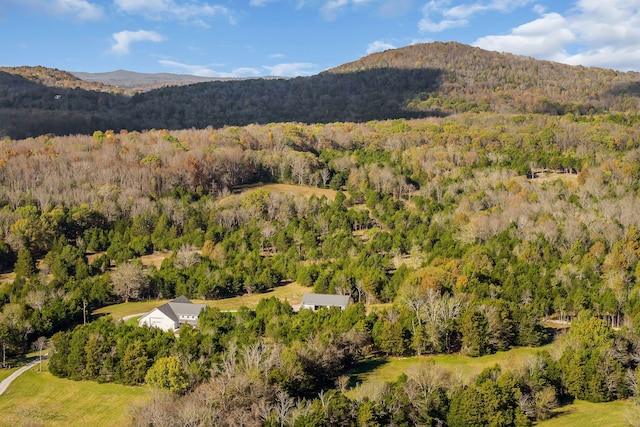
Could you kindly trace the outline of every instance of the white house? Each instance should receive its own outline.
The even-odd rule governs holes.
[[[317,294],[304,294],[302,299],[301,308],[304,309],[311,309],[315,311],[321,307],[339,307],[343,310],[349,305],[350,301],[350,296],[346,295]]]
[[[194,304],[183,295],[156,308],[138,319],[138,325],[143,326],[156,327],[168,331],[174,331],[178,329],[185,323],[196,325],[201,311],[206,308],[206,304]]]

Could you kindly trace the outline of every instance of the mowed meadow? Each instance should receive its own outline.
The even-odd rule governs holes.
[[[23,426],[91,426],[99,427],[124,426],[130,424],[129,407],[151,396],[151,390],[147,387],[133,387],[116,384],[101,384],[93,382],[79,381],[57,378],[45,370],[39,373],[37,365],[23,374],[12,383],[4,395],[0,396],[0,425],[8,427]]]

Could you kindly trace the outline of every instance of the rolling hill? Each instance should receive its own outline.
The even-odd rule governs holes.
[[[313,76],[288,79],[257,79],[201,82],[168,86],[133,94],[117,87],[104,84],[117,75],[131,84],[133,74],[125,72],[100,76],[90,76],[36,67],[0,68],[0,136],[22,138],[50,133],[57,134],[91,133],[96,130],[138,130],[154,128],[174,129],[276,122],[328,123],[339,121],[363,121],[448,115],[468,111],[492,111],[501,113],[588,114],[595,112],[637,112],[640,104],[640,73],[574,66],[488,51],[457,43],[438,43],[415,45],[374,54]],[[159,80],[175,78],[170,75],[154,77]],[[137,82],[151,82],[147,74]],[[79,80],[78,76],[94,81]]]

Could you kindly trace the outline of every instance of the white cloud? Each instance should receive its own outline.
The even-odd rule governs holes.
[[[444,15],[451,18],[465,19],[477,14],[489,11],[496,11],[504,13],[508,13],[517,8],[525,6],[529,3],[531,3],[531,0],[494,0],[487,2],[479,2],[468,4],[461,4],[444,11]]]
[[[331,21],[336,19],[339,13],[349,2],[349,0],[330,0],[320,9],[321,13],[325,19]]]
[[[269,57],[272,58],[277,59],[281,59],[286,57],[286,55],[281,53],[276,53],[274,54],[270,54]]]
[[[567,27],[566,18],[556,13],[549,13],[540,18],[513,29],[509,35],[495,35],[483,37],[477,40],[474,45],[488,50],[503,51],[547,59],[559,59],[564,53],[564,46],[575,41],[577,36]]]
[[[158,15],[169,12],[173,5],[173,0],[114,0],[115,5],[120,11],[131,14],[154,15]]]
[[[317,65],[310,63],[284,63],[282,64],[278,64],[274,66],[264,66],[264,68],[268,70],[271,76],[293,77],[298,76],[307,76],[312,75],[316,73],[315,69]]]
[[[96,20],[101,18],[103,14],[103,11],[101,7],[93,4],[85,0],[54,0],[51,5],[62,13],[71,15],[82,20]]]
[[[388,18],[393,18],[403,16],[410,12],[413,6],[412,4],[412,0],[384,0],[377,12],[379,16],[382,16]]]
[[[395,46],[389,43],[380,40],[372,42],[368,46],[366,52],[367,54],[371,54],[376,52],[380,52],[386,50],[395,48]]]
[[[419,31],[424,32],[439,32],[451,28],[465,26],[469,21],[462,19],[451,19],[446,17],[447,7],[449,0],[432,0],[424,5],[422,9],[423,17],[418,24]],[[439,19],[434,19],[435,16]]]
[[[236,24],[237,20],[232,11],[225,6],[198,1],[184,2],[176,0],[114,0],[114,2],[120,12],[122,12],[133,15],[138,15],[150,20],[169,19],[174,19],[182,21],[193,21],[201,25],[206,25],[205,19],[217,16],[221,16],[226,18],[230,24]]]
[[[159,63],[165,67],[171,69],[171,71],[204,77],[234,78],[251,77],[258,77],[260,74],[259,70],[254,68],[244,67],[237,68],[229,72],[216,71],[208,66],[183,64],[175,61],[167,60],[160,60]]]
[[[532,0],[499,0],[479,1],[451,6],[451,0],[431,0],[423,6],[422,10],[423,14],[423,18],[418,22],[418,29],[422,32],[439,32],[453,28],[467,26],[474,15],[492,11],[507,13],[531,3]]]
[[[265,6],[267,4],[276,0],[250,0],[250,6],[259,7]]]
[[[335,20],[340,13],[347,7],[351,5],[355,7],[365,5],[372,2],[372,0],[329,0],[321,7],[320,12],[321,14],[326,20],[331,21]]]
[[[542,5],[537,4],[533,6],[533,11],[538,14],[542,15],[543,14],[547,11],[547,9],[546,7]]]
[[[235,69],[230,72],[224,72],[218,73],[218,77],[236,78],[247,77],[256,77],[260,76],[260,71],[254,68],[248,67],[240,67]]]
[[[60,16],[66,16],[80,20],[97,20],[103,17],[103,8],[86,0],[9,0],[13,3],[27,7],[31,10],[41,11]]]
[[[123,31],[113,34],[112,36],[114,43],[111,48],[112,52],[119,55],[124,55],[129,54],[130,50],[129,50],[131,43],[144,41],[159,42],[163,41],[164,37],[158,33],[151,31],[139,30],[137,31]]]
[[[163,66],[171,69],[176,72],[205,77],[214,77],[215,72],[209,68],[205,66],[197,65],[191,65],[185,64],[170,60],[159,60],[158,62]]]
[[[565,15],[553,12],[544,14],[539,18],[514,28],[507,35],[493,35],[480,38],[474,44],[482,48],[532,56],[542,59],[548,59],[575,65],[594,66],[624,70],[640,70],[640,4],[637,0],[609,0],[605,2],[598,0],[577,0]],[[537,12],[544,12],[543,8],[533,8]]]
[[[418,27],[419,31],[424,32],[440,32],[451,28],[462,27],[468,24],[468,20],[442,20],[438,22],[434,22],[427,17],[425,17],[419,21]]]

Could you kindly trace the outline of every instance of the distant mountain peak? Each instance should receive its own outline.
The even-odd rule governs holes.
[[[114,71],[97,73],[79,72],[70,72],[76,77],[86,81],[95,82],[99,82],[106,85],[130,89],[147,90],[160,87],[174,85],[182,85],[212,81],[223,80],[219,78],[215,78],[184,74],[158,73],[144,73],[120,69]]]

